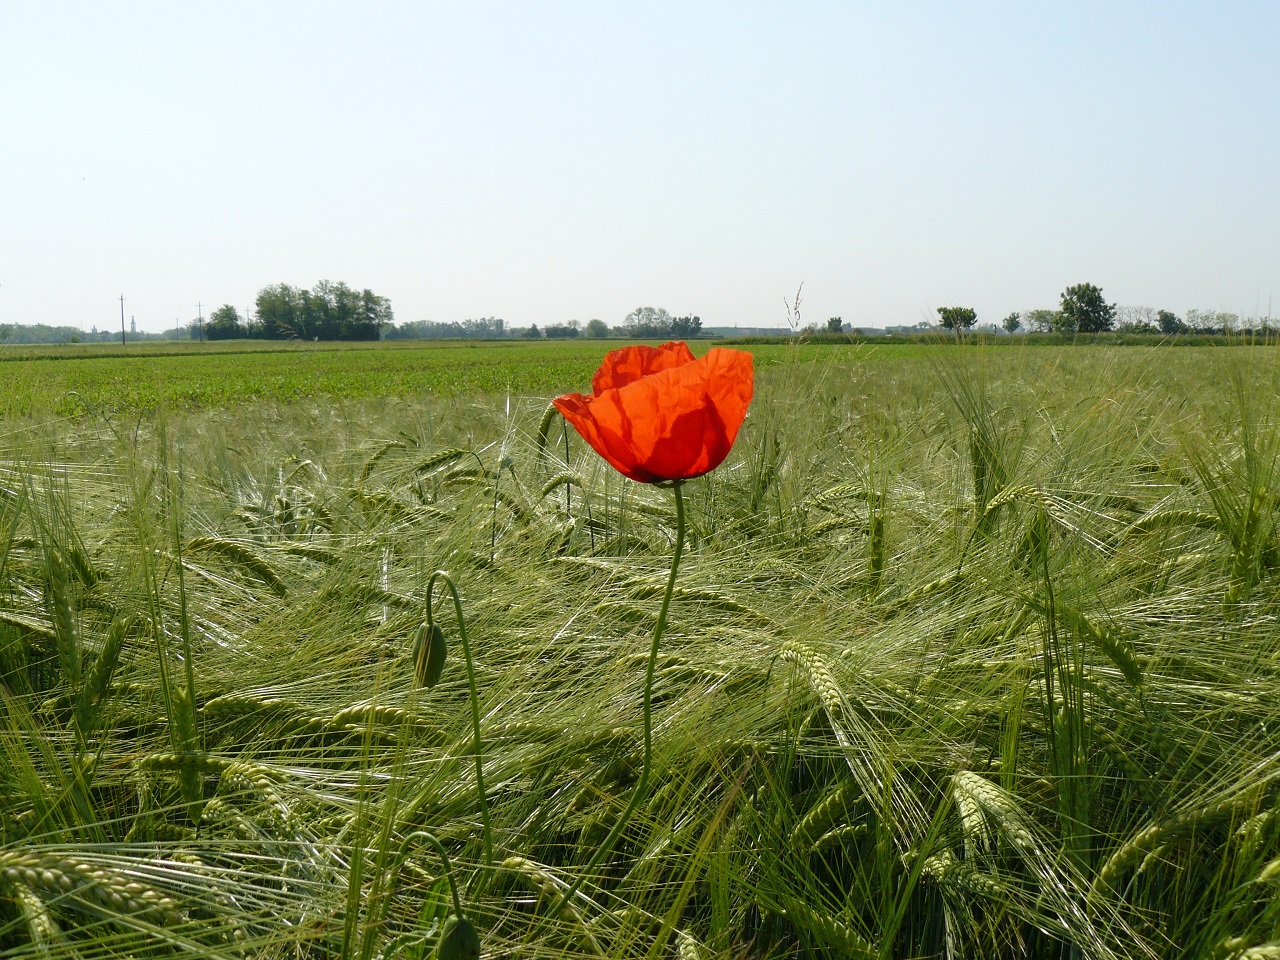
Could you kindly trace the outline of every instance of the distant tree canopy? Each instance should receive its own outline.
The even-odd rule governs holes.
[[[697,337],[701,334],[702,320],[697,316],[674,317],[672,323],[672,336],[688,339]]]
[[[121,333],[118,327],[107,326],[101,329],[83,330],[76,326],[63,325],[53,326],[46,324],[0,323],[0,344],[10,345],[74,343],[121,343]],[[127,333],[127,343],[148,341],[170,341],[187,339],[188,333],[187,327],[179,326],[160,333],[132,332]]]
[[[609,337],[609,328],[601,319],[592,319],[587,324],[585,330],[585,336],[594,339],[602,339]]]
[[[1082,283],[1067,288],[1061,295],[1061,304],[1055,329],[1061,333],[1093,333],[1110,331],[1114,325],[1116,314],[1115,305],[1107,303],[1103,297],[1101,289],[1092,284]]]
[[[243,338],[247,336],[248,327],[247,323],[243,323],[235,307],[229,304],[225,304],[213,312],[203,327],[203,338],[210,340],[221,340]]]
[[[1001,322],[1002,327],[1010,334],[1015,333],[1022,325],[1022,320],[1019,312],[1012,312],[1004,318]]]
[[[384,335],[388,339],[498,339],[504,337],[508,332],[503,318],[488,317],[457,322],[412,321],[386,330]]]
[[[579,337],[581,333],[580,324],[578,320],[572,320],[567,323],[561,324],[554,324],[546,326],[543,331],[545,337],[551,339],[570,339]]]
[[[1023,316],[1032,332],[1047,332],[1057,328],[1058,311],[1047,309],[1035,309],[1024,312]]]
[[[389,299],[377,295],[368,289],[357,291],[342,282],[334,283],[323,279],[309,290],[282,283],[264,288],[259,292],[256,302],[257,319],[247,335],[271,339],[338,340],[375,340],[380,339],[382,327],[393,323],[394,319]]]
[[[1236,313],[1211,310],[1190,309],[1186,311],[1185,326],[1190,329],[1198,332],[1228,334],[1243,330],[1241,319]]]
[[[976,321],[976,312],[973,308],[965,307],[942,307],[937,309],[940,319],[940,323],[943,328],[956,331],[958,333],[973,326]]]
[[[629,338],[644,339],[661,339],[674,337],[687,339],[699,336],[701,332],[702,320],[697,316],[672,317],[664,308],[640,307],[628,314],[621,327],[622,335]]]

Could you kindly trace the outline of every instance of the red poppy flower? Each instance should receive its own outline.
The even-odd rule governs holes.
[[[569,394],[554,399],[555,406],[588,444],[625,476],[644,483],[690,479],[707,473],[723,462],[735,440],[753,394],[753,369],[751,353],[716,347],[696,360],[685,342],[672,342],[656,348],[641,344],[608,353],[593,378],[593,395]]]

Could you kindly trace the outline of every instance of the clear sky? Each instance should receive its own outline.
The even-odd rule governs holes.
[[[265,284],[340,280],[390,297],[398,321],[499,316],[516,325],[598,317],[613,325],[641,304],[701,315],[705,324],[783,325],[783,301],[804,281],[803,323],[838,315],[857,326],[915,323],[949,304],[975,306],[982,324],[1016,310],[1055,306],[1064,286],[1088,280],[1119,304],[1280,314],[1280,2],[817,3],[735,2],[177,3],[0,3],[0,322],[117,326],[120,294],[141,329],[157,331],[228,302],[244,311]]]

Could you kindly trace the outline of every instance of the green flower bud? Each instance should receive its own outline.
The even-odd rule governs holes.
[[[478,960],[481,950],[481,942],[477,930],[465,917],[454,915],[446,923],[436,951],[437,960]]]
[[[423,687],[430,689],[439,682],[446,662],[448,649],[444,633],[437,624],[422,624],[417,631],[413,646],[414,674],[416,683]]]

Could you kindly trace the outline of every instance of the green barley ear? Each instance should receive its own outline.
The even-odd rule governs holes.
[[[868,559],[868,581],[871,592],[875,593],[879,588],[883,572],[885,556],[885,522],[883,514],[877,511],[873,515],[870,522],[867,545]]]
[[[186,804],[188,815],[193,824],[199,825],[203,807],[203,780],[196,756],[200,748],[198,725],[195,709],[185,689],[176,686],[172,689],[169,721],[171,726],[171,742],[184,761],[179,768],[179,786],[182,797]]]
[[[437,960],[478,960],[481,950],[481,940],[475,928],[465,916],[454,915],[447,921],[436,951]]]
[[[101,707],[106,699],[113,676],[119,661],[126,636],[133,623],[132,616],[119,617],[112,622],[100,653],[86,673],[84,683],[75,700],[74,713],[76,731],[83,738],[87,738],[97,726]]]
[[[553,403],[549,403],[539,422],[536,447],[537,457],[541,461],[546,455],[546,449],[548,442],[550,429],[559,411]]]
[[[1048,514],[1041,505],[1037,505],[1030,521],[1015,550],[1017,561],[1028,573],[1033,575],[1042,571],[1050,555],[1052,531]]]
[[[432,688],[439,682],[446,662],[448,649],[445,635],[440,627],[433,623],[423,623],[417,630],[412,650],[414,663],[414,678],[418,686],[428,689]]]
[[[52,615],[59,666],[64,678],[73,691],[79,687],[81,671],[80,649],[71,604],[68,565],[60,551],[49,549],[46,553],[47,599]]]

